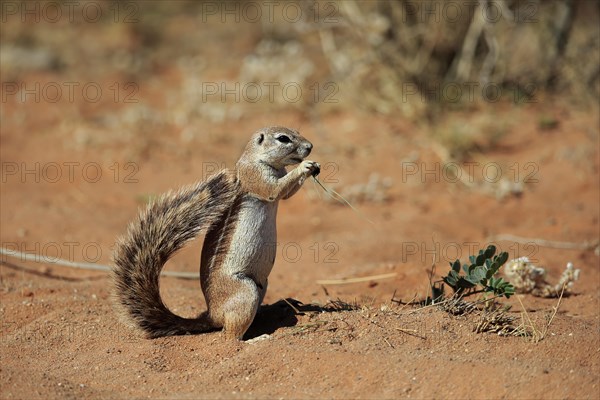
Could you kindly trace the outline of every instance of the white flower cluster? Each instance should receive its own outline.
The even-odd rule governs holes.
[[[508,261],[505,266],[504,270],[507,280],[511,282],[515,287],[517,293],[530,293],[535,296],[542,297],[559,297],[565,288],[563,293],[567,294],[571,292],[574,282],[579,279],[580,269],[575,269],[571,262],[568,263],[557,284],[553,286],[546,281],[546,270],[542,267],[536,267],[526,256]]]

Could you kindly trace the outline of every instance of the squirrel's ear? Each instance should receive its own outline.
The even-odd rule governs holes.
[[[257,144],[260,144],[258,145],[262,144],[263,140],[264,142],[264,134],[261,133],[258,137],[257,140]]]

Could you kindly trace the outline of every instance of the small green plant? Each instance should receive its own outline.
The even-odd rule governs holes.
[[[443,282],[452,288],[457,295],[468,295],[485,292],[491,292],[497,296],[504,296],[508,298],[515,293],[515,289],[513,285],[499,277],[495,277],[500,268],[505,264],[508,259],[508,252],[503,252],[495,256],[496,246],[490,245],[484,250],[480,250],[477,256],[469,256],[470,264],[466,264],[462,265],[462,270],[463,274],[461,274],[461,263],[458,259],[449,264],[451,268],[447,276],[442,278]],[[478,285],[482,289],[477,289]]]

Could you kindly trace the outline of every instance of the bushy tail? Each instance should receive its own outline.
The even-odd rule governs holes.
[[[188,319],[177,316],[164,305],[159,293],[159,276],[166,261],[187,242],[193,239],[223,217],[223,215],[232,205],[238,192],[238,184],[233,174],[223,171],[204,182],[182,188],[178,191],[167,193],[147,207],[129,227],[126,235],[118,240],[114,256],[113,278],[115,283],[117,300],[124,308],[127,316],[151,338],[155,337],[207,331],[213,328],[205,313],[195,319]]]

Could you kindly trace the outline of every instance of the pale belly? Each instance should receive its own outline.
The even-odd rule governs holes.
[[[265,283],[274,263],[277,250],[276,218],[278,202],[265,202],[248,195],[244,200],[238,216],[236,227],[232,238],[230,251],[225,260],[225,270],[233,274],[240,273],[250,276],[260,283]]]

